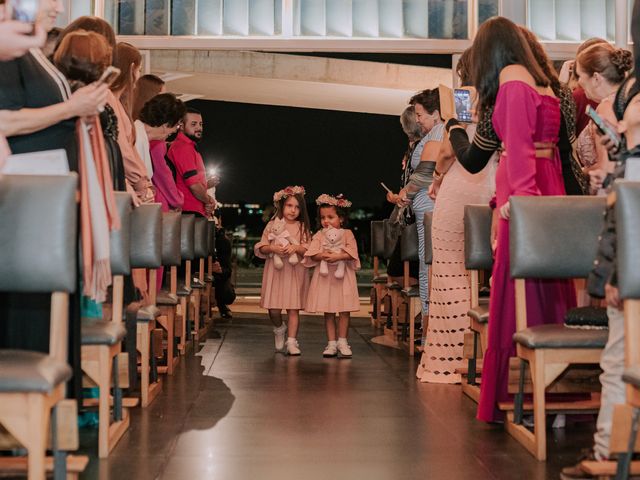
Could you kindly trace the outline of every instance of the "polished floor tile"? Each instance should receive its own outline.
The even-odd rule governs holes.
[[[263,480],[314,480],[464,479],[557,478],[561,467],[574,461],[579,450],[591,442],[593,422],[573,423],[570,428],[549,433],[550,459],[545,463],[537,462],[500,427],[475,421],[475,404],[462,394],[459,386],[421,384],[414,379],[418,358],[409,359],[404,352],[369,343],[374,333],[366,321],[355,321],[349,336],[354,353],[353,360],[323,359],[321,354],[326,342],[320,318],[303,318],[299,339],[304,355],[295,359],[274,353],[272,328],[266,318],[238,318],[218,324],[208,339],[183,360],[173,377],[164,379],[163,392],[149,408],[132,410],[131,427],[106,461],[96,459],[96,431],[81,431],[82,451],[92,457],[83,479],[240,480],[256,478]]]

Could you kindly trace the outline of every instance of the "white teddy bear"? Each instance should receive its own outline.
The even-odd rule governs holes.
[[[344,229],[337,229],[332,227],[323,228],[323,240],[322,245],[323,251],[329,251],[335,253],[340,253],[344,247]],[[340,279],[344,278],[345,272],[345,261],[341,260],[336,263],[337,267],[334,274],[335,278]],[[328,264],[325,260],[321,260],[320,265],[320,275],[327,276],[329,272]]]
[[[291,244],[298,244],[286,229],[286,221],[283,219],[275,218],[272,222],[268,235],[268,239],[271,245],[279,245],[285,247]],[[274,267],[279,270],[283,268],[284,264],[281,256],[272,253],[268,256],[273,259]],[[288,261],[291,265],[295,265],[299,263],[299,258],[295,252],[289,256]]]

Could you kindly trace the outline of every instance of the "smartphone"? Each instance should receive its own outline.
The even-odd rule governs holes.
[[[390,189],[382,182],[380,182],[380,185],[389,193],[393,193],[391,189]]]
[[[616,147],[619,147],[621,141],[620,137],[613,127],[604,121],[600,115],[589,104],[586,108],[586,113],[592,120],[598,129],[603,135],[607,135],[614,143]]]
[[[103,83],[107,85],[107,86],[111,86],[116,79],[117,79],[121,72],[117,67],[112,66],[108,66],[100,77],[97,82],[101,84]]]
[[[456,114],[457,119],[461,122],[471,123],[472,119],[472,115],[471,111],[472,107],[472,101],[471,94],[470,90],[466,89],[454,89],[453,95]]]
[[[36,20],[37,20],[40,8],[41,0],[7,0],[6,4],[7,18],[21,22],[35,24]]]

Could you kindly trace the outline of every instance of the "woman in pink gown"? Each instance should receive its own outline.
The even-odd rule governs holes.
[[[482,381],[478,418],[487,422],[499,421],[503,418],[497,407],[498,403],[509,399],[507,391],[509,360],[516,352],[512,337],[515,332],[515,291],[514,282],[510,275],[509,246],[509,200],[510,196],[565,195],[560,159],[557,148],[560,123],[560,104],[549,87],[549,81],[537,64],[524,38],[514,23],[502,17],[495,17],[481,26],[474,42],[475,56],[484,60],[474,65],[481,110],[495,104],[493,123],[496,132],[504,145],[496,176],[496,207],[499,217],[490,303],[490,320],[488,330],[488,348],[484,357]],[[546,323],[562,323],[566,310],[575,306],[575,292],[570,281],[528,280],[526,284],[528,326]]]

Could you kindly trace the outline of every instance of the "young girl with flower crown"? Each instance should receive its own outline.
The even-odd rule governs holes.
[[[268,310],[270,318],[274,325],[275,351],[297,356],[301,354],[297,338],[299,322],[299,311],[304,309],[309,280],[308,272],[301,260],[305,254],[311,237],[309,219],[304,198],[305,190],[300,186],[290,186],[275,193],[273,197],[276,213],[264,230],[261,240],[254,247],[255,255],[266,260],[262,281],[260,306]],[[282,310],[287,310],[288,325],[282,320]]]
[[[352,204],[341,195],[335,197],[324,194],[315,200],[318,207],[318,222],[323,228],[315,234],[305,254],[304,264],[310,267],[316,266],[311,281],[305,311],[310,312],[320,312],[324,314],[328,343],[323,353],[324,357],[352,358],[352,351],[347,341],[350,313],[360,309],[360,305],[355,272],[360,269],[356,240],[351,230],[345,228],[348,222],[348,209]]]

